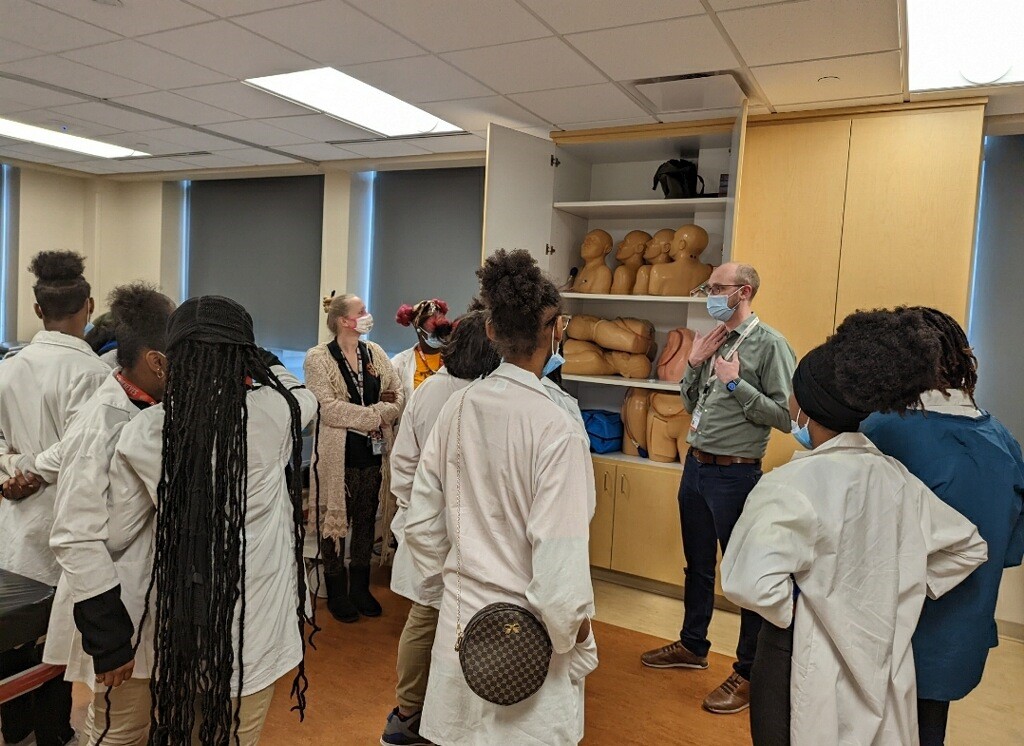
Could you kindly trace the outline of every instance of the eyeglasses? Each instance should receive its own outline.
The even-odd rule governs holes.
[[[720,295],[727,288],[741,288],[746,285],[740,284],[714,284],[704,283],[691,291],[690,296],[695,297],[701,295]]]

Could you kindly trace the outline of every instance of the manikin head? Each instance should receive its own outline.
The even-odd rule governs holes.
[[[650,264],[659,264],[667,261],[675,233],[674,229],[661,229],[655,233],[653,237],[647,242],[644,257],[645,261]]]
[[[611,235],[608,232],[601,229],[595,229],[587,233],[581,246],[581,255],[583,259],[588,260],[600,258],[610,253],[613,243]]]
[[[696,225],[691,224],[680,227],[674,234],[671,245],[670,254],[671,259],[675,261],[682,259],[698,260],[700,256],[708,246],[709,238],[706,230]]]
[[[83,339],[86,326],[94,310],[94,301],[91,295],[91,288],[84,276],[84,258],[79,254],[68,251],[45,251],[35,255],[28,268],[37,280],[33,288],[35,299],[34,310],[47,331],[56,331]]]
[[[617,246],[616,259],[621,262],[626,262],[633,259],[642,257],[646,249],[646,245],[652,238],[646,231],[636,230],[629,232]]]

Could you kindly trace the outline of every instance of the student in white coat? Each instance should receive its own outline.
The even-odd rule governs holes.
[[[442,592],[440,577],[420,579],[404,542],[404,525],[420,453],[445,403],[474,380],[487,376],[499,366],[501,360],[486,334],[486,313],[475,310],[458,319],[443,354],[444,367],[416,390],[404,413],[404,426],[398,431],[391,459],[391,489],[396,498],[397,512],[390,528],[398,543],[392,571],[391,586],[393,591],[413,601],[398,647],[398,685],[396,690],[398,705],[389,716],[381,742],[387,746],[411,746],[429,743],[419,735],[419,722],[425,696]]]
[[[83,276],[84,258],[71,252],[42,252],[33,259],[28,269],[38,278],[34,288],[36,313],[45,327],[19,355],[0,364],[0,452],[14,458],[18,475],[4,484],[4,499],[0,500],[0,568],[55,586],[61,573],[49,544],[61,440],[71,419],[110,373],[83,339],[86,323],[93,310],[90,285]],[[18,743],[34,731],[39,746],[61,746],[74,736],[70,726],[71,684],[57,679],[30,693],[0,707],[3,737],[8,743]],[[0,678],[5,678],[40,663],[35,646],[0,653]]]
[[[926,596],[936,598],[957,585],[986,559],[986,544],[972,524],[943,502],[896,460],[882,454],[857,428],[872,410],[903,411],[930,387],[938,351],[934,334],[890,317],[864,324],[855,316],[843,323],[836,336],[804,357],[795,372],[790,407],[795,438],[810,451],[766,475],[751,493],[723,559],[723,590],[730,600],[764,617],[752,674],[751,729],[755,746],[792,743],[796,746],[917,744],[916,685],[911,640]]]
[[[454,395],[444,407],[424,447],[414,481],[404,535],[418,578],[442,577],[444,587],[420,732],[425,739],[446,745],[511,743],[521,746],[579,743],[583,735],[583,681],[598,662],[588,614],[593,602],[588,553],[589,523],[596,505],[588,442],[565,411],[551,401],[539,379],[562,330],[559,293],[526,251],[499,251],[488,258],[480,272],[483,299],[489,311],[488,334],[505,361],[495,372]],[[548,631],[554,652],[544,685],[528,699],[511,706],[498,706],[475,695],[466,683],[455,648],[458,606],[465,624],[486,604],[509,601],[533,612]]]
[[[79,413],[62,441],[62,458],[50,543],[63,570],[53,605],[43,662],[66,666],[65,680],[84,683],[94,691],[79,745],[95,744],[102,735],[107,746],[135,746],[145,743],[149,731],[151,644],[134,651],[133,642],[142,618],[152,564],[154,517],[151,510],[140,530],[126,538],[110,531],[111,492],[134,491],[135,480],[126,477],[124,468],[111,468],[114,451],[123,427],[140,412],[158,403],[163,395],[167,364],[165,353],[166,326],[175,303],[152,286],[140,283],[116,287],[109,299],[118,338],[118,368],[113,371]]]
[[[302,508],[302,431],[316,413],[316,399],[269,353],[256,347],[251,317],[240,305],[226,298],[207,296],[186,300],[172,315],[167,330],[168,377],[163,403],[142,412],[124,427],[115,454],[139,476],[146,488],[149,511],[156,505],[156,531],[151,592],[155,603],[153,679],[154,717],[150,742],[156,746],[237,743],[247,746],[257,743],[277,680],[297,667],[293,690],[300,712],[305,708],[304,626],[311,622],[302,558],[304,523]],[[110,513],[138,515],[139,505],[116,505]]]
[[[447,320],[448,304],[444,301],[437,298],[418,302],[415,306],[404,304],[396,312],[396,323],[402,326],[415,328],[418,342],[413,346],[397,354],[391,361],[402,383],[405,403],[409,401],[414,391],[424,382],[439,371],[443,364],[441,354],[452,331],[452,324]]]

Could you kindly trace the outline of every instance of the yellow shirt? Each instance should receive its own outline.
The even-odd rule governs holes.
[[[414,390],[442,367],[441,353],[425,354],[417,347],[415,350],[416,368],[413,383]]]

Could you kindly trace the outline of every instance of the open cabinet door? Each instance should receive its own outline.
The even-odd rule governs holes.
[[[535,257],[543,271],[550,272],[549,257],[546,252],[550,239],[554,176],[554,143],[491,123],[488,128],[484,200],[482,259],[501,249],[526,249]]]
[[[740,112],[733,127],[731,143],[730,164],[730,172],[732,176],[728,189],[723,242],[723,263],[733,261],[733,244],[737,214],[737,201],[742,177],[743,157],[748,111],[748,99],[743,99]]]

